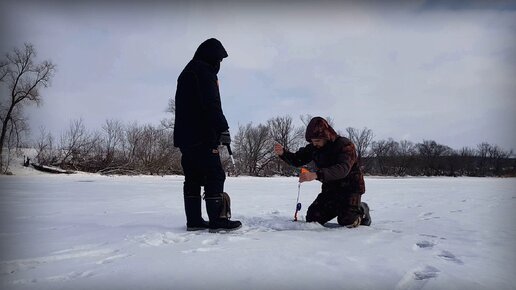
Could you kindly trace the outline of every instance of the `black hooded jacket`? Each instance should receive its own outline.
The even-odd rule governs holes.
[[[211,148],[217,148],[219,137],[221,132],[228,130],[228,124],[222,110],[217,76],[220,66],[220,61],[228,56],[227,52],[222,45],[217,39],[212,38],[207,40],[200,45],[195,53],[193,58],[187,65],[178,77],[175,98],[174,145],[182,149],[187,149],[196,146],[205,146]]]

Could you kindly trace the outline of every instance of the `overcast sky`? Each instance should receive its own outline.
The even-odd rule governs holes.
[[[300,126],[299,116],[303,114],[329,116],[334,119],[336,129],[343,131],[348,127],[372,129],[377,140],[391,137],[419,142],[430,139],[457,149],[466,146],[474,147],[484,141],[510,149],[516,148],[516,1],[443,1],[401,1],[384,4],[380,1],[332,2],[314,1],[282,3],[251,1],[241,5],[238,1],[191,2],[102,2],[77,3],[17,0],[0,3],[1,32],[0,51],[3,55],[27,41],[35,45],[39,60],[49,59],[58,66],[50,88],[42,90],[43,106],[27,108],[32,131],[37,135],[41,125],[58,135],[67,129],[70,120],[82,118],[89,129],[98,129],[107,119],[156,124],[165,117],[168,99],[174,96],[177,77],[202,41],[211,37],[219,38],[230,56],[223,61],[219,75],[223,109],[234,135],[240,125],[263,122],[272,117],[290,114]]]

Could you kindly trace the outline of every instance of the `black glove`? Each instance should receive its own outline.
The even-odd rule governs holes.
[[[219,140],[220,144],[225,145],[229,145],[231,143],[231,139],[230,134],[228,130],[226,130],[220,134]]]

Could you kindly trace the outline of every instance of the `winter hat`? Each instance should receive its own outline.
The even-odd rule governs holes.
[[[335,141],[338,135],[325,119],[321,117],[312,118],[307,127],[305,135],[306,142],[311,142],[311,139],[325,139],[331,141]]]

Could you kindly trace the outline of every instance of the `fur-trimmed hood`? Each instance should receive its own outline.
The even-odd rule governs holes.
[[[324,118],[319,117],[312,118],[307,127],[305,135],[306,142],[311,142],[311,139],[325,139],[332,142],[337,139],[338,135],[335,131]]]

